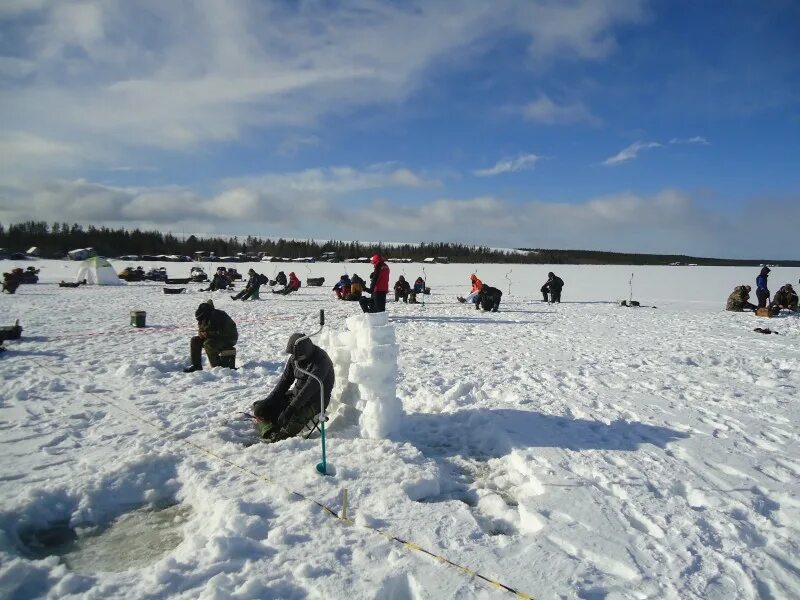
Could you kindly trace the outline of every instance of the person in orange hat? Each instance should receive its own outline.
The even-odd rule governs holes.
[[[362,297],[359,301],[363,312],[370,313],[385,312],[386,297],[389,290],[390,270],[388,266],[379,254],[377,254],[372,257],[370,262],[374,265],[373,271],[370,275],[370,285],[365,291],[370,292],[370,299]]]
[[[471,285],[471,292],[465,297],[457,297],[457,300],[462,303],[476,303],[482,287],[483,285],[482,281],[479,279],[475,273],[470,275]]]

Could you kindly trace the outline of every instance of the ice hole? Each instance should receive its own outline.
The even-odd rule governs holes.
[[[60,557],[69,570],[84,574],[100,572],[120,572],[150,564],[178,546],[183,539],[183,527],[192,512],[187,506],[179,504],[162,505],[135,509],[121,515],[111,522],[103,525],[88,524],[72,526],[65,522],[52,524],[49,528],[28,531],[19,535],[24,546],[23,552],[31,558],[39,559],[54,555]]]

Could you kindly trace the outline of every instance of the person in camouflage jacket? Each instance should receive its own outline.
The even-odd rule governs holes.
[[[191,366],[183,370],[187,373],[202,370],[201,350],[205,350],[211,367],[220,366],[226,366],[220,354],[233,349],[238,340],[238,332],[235,322],[228,314],[214,307],[210,300],[200,304],[195,313],[198,324],[198,334],[190,339],[190,346]]]
[[[749,298],[751,289],[750,285],[741,285],[736,287],[727,299],[726,308],[727,311],[742,312],[746,310],[752,311],[756,310],[756,306],[749,302]]]

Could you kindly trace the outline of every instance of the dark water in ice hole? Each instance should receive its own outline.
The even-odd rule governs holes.
[[[119,572],[153,563],[163,555],[177,547],[183,539],[183,527],[191,515],[191,509],[178,503],[137,509],[123,514],[108,524],[101,526],[90,525],[70,527],[68,523],[56,523],[45,529],[34,530],[21,534],[25,554],[32,558],[40,559],[52,555],[59,556],[70,570],[85,574],[100,572]]]

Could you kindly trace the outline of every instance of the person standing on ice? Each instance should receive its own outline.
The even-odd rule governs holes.
[[[543,302],[561,303],[561,292],[564,285],[563,280],[552,272],[548,272],[548,281],[542,286],[541,291],[543,295]],[[548,298],[548,292],[549,294],[549,301]]]
[[[238,331],[235,323],[228,314],[214,307],[211,300],[200,304],[195,312],[195,316],[198,322],[198,335],[191,338],[190,347],[191,366],[183,370],[187,373],[202,370],[201,350],[205,350],[211,367],[222,366],[233,366],[227,358],[238,341]]]
[[[319,382],[302,371],[313,374],[323,383],[324,399],[324,407],[328,406],[335,381],[334,368],[331,360],[326,352],[301,333],[294,333],[289,339],[285,350],[290,357],[279,380],[270,394],[264,399],[253,403],[253,413],[261,437],[270,442],[274,442],[296,436],[316,416],[320,413],[320,399]]]
[[[756,294],[758,301],[758,308],[765,308],[767,305],[767,301],[771,295],[768,288],[768,276],[771,270],[766,266],[762,268],[760,273],[756,280]]]
[[[462,303],[477,303],[477,298],[483,285],[481,280],[477,277],[478,276],[474,273],[470,275],[471,286],[471,290],[469,294],[465,297],[458,296],[457,300]]]
[[[727,299],[726,307],[726,311],[739,312],[746,310],[754,311],[757,307],[749,302],[751,287],[747,285],[741,285],[736,287]]]
[[[389,290],[390,270],[387,264],[383,260],[380,255],[376,254],[371,258],[371,262],[374,266],[373,272],[370,275],[370,284],[366,291],[370,292],[371,298],[361,298],[359,302],[363,312],[368,313],[372,313],[385,312],[386,297]]]

